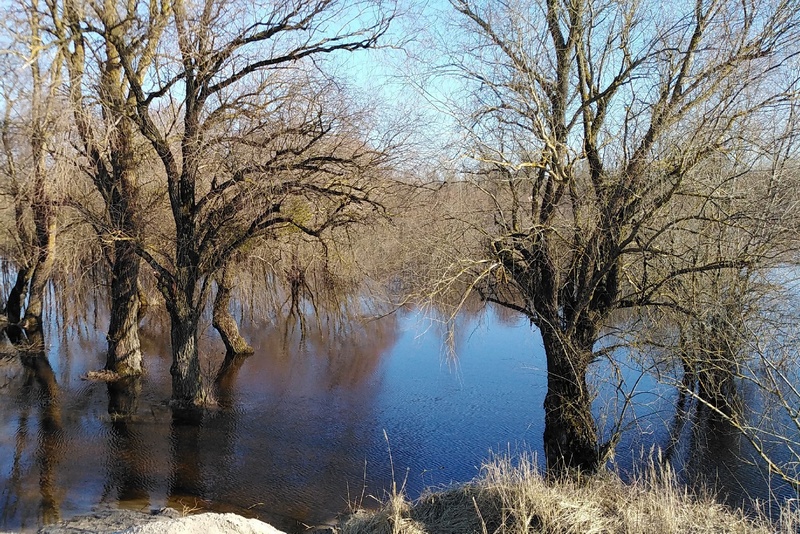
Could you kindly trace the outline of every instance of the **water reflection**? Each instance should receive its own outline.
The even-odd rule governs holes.
[[[108,412],[112,420],[116,422],[124,423],[126,419],[135,415],[138,410],[138,401],[142,388],[142,379],[139,375],[132,377],[126,377],[116,380],[107,383],[108,396],[109,400],[108,407]]]
[[[170,442],[172,470],[169,481],[169,493],[171,498],[181,500],[188,497],[201,498],[208,494],[203,475],[206,470],[201,452],[201,448],[208,445],[201,440],[201,430],[203,426],[204,411],[196,409],[174,409],[170,429]]]
[[[789,486],[777,480],[770,480],[770,474],[761,470],[759,458],[733,421],[697,398],[682,392],[679,396],[676,409],[663,455],[663,460],[678,468],[685,481],[698,490],[712,488],[728,505],[750,509],[755,501],[766,502],[783,493],[787,497],[791,496]],[[735,416],[744,420],[749,417],[759,417],[761,414],[748,414],[741,410],[746,399],[744,391],[737,391],[737,402],[733,403],[742,412]]]
[[[308,525],[323,524],[365,495],[383,496],[394,480],[405,483],[412,498],[426,486],[470,480],[491,451],[541,450],[542,404],[546,389],[542,348],[528,322],[490,311],[461,318],[455,335],[459,364],[450,367],[444,357],[443,333],[412,311],[402,311],[379,320],[350,323],[331,322],[303,331],[284,322],[243,324],[241,331],[256,351],[249,357],[226,358],[224,347],[210,327],[201,338],[202,368],[219,404],[206,411],[174,411],[170,407],[169,349],[157,314],[149,314],[142,336],[147,372],[142,379],[109,383],[81,381],[80,376],[102,367],[106,342],[103,328],[76,327],[68,336],[52,335],[49,350],[17,360],[19,373],[8,373],[7,386],[0,388],[0,529],[34,528],[54,518],[84,513],[103,502],[138,509],[162,507],[231,511],[262,518],[285,530],[300,532]],[[689,400],[672,424],[677,440],[670,442],[670,421],[676,398],[663,394],[650,397],[650,405],[636,413],[642,424],[653,423],[635,446],[667,445],[674,457],[687,458],[687,448],[699,450],[694,469],[700,472],[714,461],[729,462],[742,455],[741,444],[700,417]]]
[[[693,405],[692,398],[685,389],[681,389],[678,394],[674,416],[670,425],[666,443],[661,446],[663,463],[671,465],[680,460],[678,455],[679,447],[682,443],[681,439],[687,424],[690,420]]]
[[[703,403],[698,403],[691,427],[691,437],[689,443],[690,452],[688,459],[686,472],[691,474],[697,484],[711,484],[711,487],[726,487],[730,488],[730,484],[720,485],[721,478],[737,482],[741,488],[736,471],[740,471],[746,460],[744,455],[742,435],[729,420],[716,413]]]
[[[230,410],[234,408],[236,399],[235,390],[235,384],[236,378],[241,368],[250,355],[230,355],[226,354],[226,356],[216,375],[214,382],[214,393],[219,406],[223,409]]]
[[[29,513],[30,508],[35,508],[36,523],[50,523],[59,519],[62,492],[57,481],[58,468],[64,457],[66,445],[64,441],[59,387],[54,372],[44,351],[43,337],[39,331],[28,336],[17,329],[12,329],[9,338],[20,345],[19,360],[23,368],[22,383],[17,395],[17,403],[21,408],[18,414],[9,488],[5,493],[3,515],[4,521],[8,514]],[[26,491],[25,480],[32,468],[26,465],[30,455],[33,462],[33,470],[38,471],[38,499]],[[32,431],[36,434],[35,446],[31,442]],[[32,421],[31,408],[35,414]]]
[[[116,419],[111,422],[111,426],[108,445],[110,450],[107,463],[108,481],[102,500],[107,501],[135,502],[144,507],[150,507],[150,495],[149,491],[154,474],[150,470],[151,463],[148,457],[152,453],[148,447],[147,436],[143,435],[137,426],[124,419]]]
[[[153,453],[148,446],[148,436],[143,434],[141,426],[137,421],[138,405],[143,386],[141,377],[129,377],[107,383],[108,401],[108,413],[110,417],[110,430],[108,440],[109,453],[106,468],[109,474],[102,501],[134,502],[147,508],[151,502],[149,492],[154,476],[150,468],[152,464],[150,457]]]

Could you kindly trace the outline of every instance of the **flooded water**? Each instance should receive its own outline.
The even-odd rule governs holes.
[[[46,333],[46,351],[21,363],[16,357],[0,362],[0,530],[34,529],[44,523],[84,513],[102,504],[145,510],[171,505],[179,510],[233,511],[266,520],[283,529],[302,533],[306,526],[328,523],[351,506],[372,505],[395,486],[415,497],[426,487],[466,481],[479,474],[480,465],[495,453],[531,452],[541,455],[545,367],[540,340],[527,321],[508,318],[491,309],[477,318],[462,319],[456,330],[457,360],[447,359],[442,329],[415,311],[402,311],[377,320],[335,328],[310,329],[304,339],[290,325],[262,323],[244,326],[243,333],[256,350],[255,355],[223,365],[223,348],[212,329],[203,330],[203,368],[218,400],[218,407],[202,413],[174,413],[166,403],[170,396],[168,330],[156,321],[142,329],[147,373],[141,381],[124,389],[80,378],[104,365],[104,331],[85,325]],[[620,468],[627,469],[651,446],[667,444],[675,413],[674,390],[646,378],[638,382],[637,423],[626,434],[616,453]],[[744,468],[741,444],[716,442],[703,465],[714,472],[725,467],[726,491],[740,495],[744,486],[756,497],[769,497],[770,487]],[[597,416],[616,408],[600,382],[602,400],[597,401]],[[110,418],[109,404],[135,414],[127,418]]]

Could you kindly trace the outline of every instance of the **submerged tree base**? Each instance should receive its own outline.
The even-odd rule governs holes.
[[[732,510],[714,501],[711,495],[699,496],[691,495],[670,470],[657,472],[655,468],[639,479],[629,484],[624,482],[615,474],[607,471],[584,478],[549,482],[528,458],[514,460],[499,458],[483,466],[483,475],[470,483],[435,493],[426,493],[416,501],[410,502],[401,494],[392,494],[382,508],[375,512],[357,511],[340,524],[340,534],[425,534],[502,533],[507,534],[601,532],[616,532],[652,534],[683,532],[706,533],[796,533],[800,523],[800,509],[786,510],[778,524],[763,518],[747,518],[742,510]]]

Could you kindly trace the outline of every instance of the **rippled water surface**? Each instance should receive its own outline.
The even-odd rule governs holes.
[[[478,474],[480,465],[493,453],[541,452],[545,362],[538,337],[527,322],[499,315],[491,309],[478,318],[462,319],[456,331],[457,360],[448,359],[442,329],[415,312],[404,311],[376,320],[338,328],[311,329],[304,340],[292,326],[269,324],[249,325],[242,330],[257,351],[253,356],[223,365],[223,348],[210,327],[203,333],[204,372],[214,387],[219,406],[200,414],[176,413],[169,409],[169,352],[163,324],[147,324],[142,332],[148,375],[121,395],[104,383],[81,380],[83,375],[104,365],[104,334],[88,325],[46,335],[47,351],[38,357],[5,359],[0,368],[0,529],[33,529],[46,522],[86,512],[103,503],[146,510],[167,505],[181,509],[225,510],[262,518],[288,530],[302,531],[305,525],[325,524],[352,505],[372,505],[396,484],[415,497],[425,488],[469,480]],[[674,392],[642,379],[636,409],[641,421],[619,445],[617,457],[622,468],[628,467],[642,448],[664,444],[674,412]],[[133,404],[135,416],[124,420],[111,420],[108,402]],[[596,412],[616,409],[609,390]],[[726,444],[716,444],[715,462]]]

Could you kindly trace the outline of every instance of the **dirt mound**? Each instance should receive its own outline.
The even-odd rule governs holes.
[[[121,533],[130,534],[215,534],[219,533],[242,534],[285,534],[270,525],[255,519],[249,519],[233,514],[220,514],[210,513],[181,517],[177,510],[165,509],[151,513],[126,510],[105,509],[96,511],[91,514],[81,516],[53,525],[46,526],[39,530],[39,534],[84,534],[88,533],[101,534]]]

